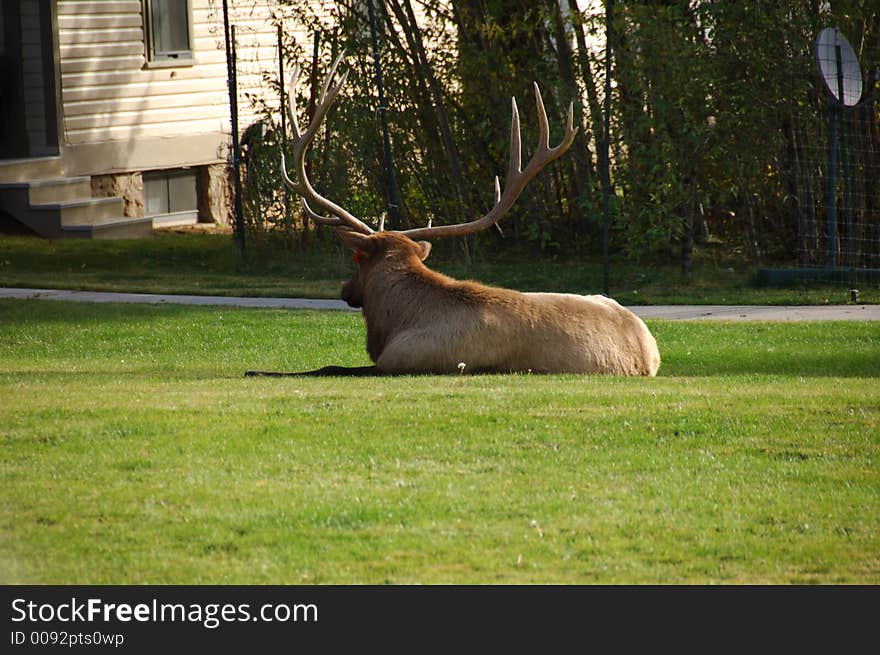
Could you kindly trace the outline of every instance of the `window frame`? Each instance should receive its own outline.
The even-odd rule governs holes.
[[[188,50],[169,52],[157,52],[155,46],[153,20],[155,12],[154,5],[155,0],[143,0],[143,23],[145,38],[145,68],[160,68],[193,66],[195,64],[193,47],[194,41],[192,0],[186,0]]]

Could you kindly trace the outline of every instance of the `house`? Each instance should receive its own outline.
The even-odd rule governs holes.
[[[229,224],[231,204],[227,157],[231,136],[223,5],[227,3],[238,37],[239,128],[242,132],[259,118],[250,99],[257,97],[277,111],[279,103],[262,77],[277,70],[277,18],[286,18],[284,25],[299,24],[282,13],[296,11],[296,6],[274,0],[113,0],[2,0],[0,15],[0,229],[20,228],[51,238],[137,237],[149,235],[154,227],[203,222]],[[329,23],[340,13],[334,0],[309,0],[311,13]],[[292,32],[303,52],[311,52],[311,34]]]
[[[231,131],[222,6],[221,0],[3,0],[0,12],[0,217],[6,226],[15,225],[49,238],[135,237],[149,235],[153,227],[198,222],[229,223],[229,188],[226,161]],[[276,66],[276,28],[268,18],[276,2],[252,0],[241,4],[234,17],[248,38],[241,50],[240,84],[258,86],[259,68]],[[248,107],[243,105],[239,125],[249,125]]]

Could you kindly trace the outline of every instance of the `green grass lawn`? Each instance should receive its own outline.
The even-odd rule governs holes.
[[[880,325],[873,323],[770,324],[651,321],[664,360],[656,379],[529,375],[326,379],[244,379],[246,368],[299,370],[329,364],[367,364],[358,314],[0,300],[0,527],[0,583],[791,583],[880,583]]]
[[[52,241],[22,237],[0,237],[0,286],[161,293],[196,293],[206,295],[338,298],[342,283],[351,273],[351,257],[331,238],[323,248],[307,252],[258,252],[243,263],[229,235],[161,232],[151,239],[112,241]],[[624,304],[837,304],[849,302],[849,286],[806,286],[791,288],[758,288],[753,285],[754,270],[724,245],[699,246],[695,254],[695,273],[683,280],[676,259],[642,265],[616,260],[611,263],[611,295]],[[428,263],[442,273],[521,290],[591,293],[601,292],[603,276],[600,257],[592,256],[544,257],[510,248],[495,253],[483,252],[466,264],[449,242],[439,241]],[[859,284],[861,302],[880,303],[880,284]]]

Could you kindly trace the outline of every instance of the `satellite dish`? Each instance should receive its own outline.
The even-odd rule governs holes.
[[[856,54],[848,41],[837,28],[825,28],[818,35],[815,45],[815,52],[816,60],[825,84],[828,90],[837,101],[845,106],[855,106],[862,97],[863,81],[859,63]]]

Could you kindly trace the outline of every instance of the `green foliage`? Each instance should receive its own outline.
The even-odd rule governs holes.
[[[612,119],[613,249],[634,260],[690,259],[693,245],[711,237],[744,250],[751,260],[821,265],[824,244],[815,227],[823,198],[821,162],[805,155],[824,141],[825,107],[814,71],[812,45],[819,28],[836,24],[853,39],[866,69],[880,61],[880,23],[876,7],[863,0],[836,2],[819,14],[811,3],[666,1],[615,2]],[[418,25],[407,14],[413,0],[374,0],[379,31],[379,49],[404,226],[458,222],[483,213],[491,202],[493,179],[507,168],[510,96],[520,100],[526,158],[536,138],[531,81],[541,81],[554,139],[562,128],[565,107],[572,100],[581,134],[569,154],[543,172],[525,191],[503,225],[514,241],[540,253],[600,251],[601,196],[597,172],[602,129],[604,7],[578,13],[573,2],[490,1],[418,2]],[[365,2],[330,3],[330,16],[322,20],[307,0],[285,1],[294,22],[319,34],[318,80],[322,80],[332,57],[344,47],[350,72],[347,93],[327,119],[311,158],[316,186],[333,199],[373,224],[389,207],[370,38]],[[252,230],[285,233],[290,244],[308,236],[296,203],[286,210],[277,175],[277,116],[266,107],[267,150],[253,153],[248,207]],[[879,192],[870,181],[880,169],[880,132],[877,113],[866,112],[848,129],[846,138],[862,152],[850,173],[862,194],[849,212],[864,217],[880,205]],[[880,237],[869,229],[850,235],[857,251],[841,264],[877,267],[873,245]],[[309,68],[313,56],[289,39],[285,43],[287,60]],[[494,231],[476,239],[493,249],[501,245]],[[298,104],[305,115],[311,90],[302,85]],[[841,232],[855,219],[843,212]],[[267,84],[278,84],[268,73]]]
[[[460,222],[486,211],[491,201],[495,175],[503,176],[509,154],[510,96],[517,95],[522,109],[525,158],[529,155],[537,134],[531,80],[541,80],[555,140],[564,125],[564,108],[574,93],[560,94],[553,51],[548,50],[551,3],[511,7],[509,3],[496,3],[488,8],[456,6],[452,10],[435,3],[421,3],[418,25],[407,18],[408,0],[396,0],[386,3],[375,1],[379,48],[403,226]],[[323,81],[333,57],[344,48],[349,74],[345,92],[327,118],[310,154],[312,180],[317,189],[374,226],[390,204],[384,166],[372,47],[365,3],[335,3],[329,18],[316,15],[314,3],[290,0],[288,16],[319,36],[316,82]],[[278,233],[291,244],[303,241],[309,233],[296,201],[285,200],[278,176],[280,121],[277,111],[255,96],[251,98],[263,115],[260,140],[247,149],[246,204],[247,222],[258,244],[267,234]],[[514,238],[536,244],[542,250],[555,248],[578,228],[572,225],[558,231],[555,224],[581,221],[570,212],[589,198],[580,182],[572,182],[576,169],[566,164],[544,173],[543,181],[525,192],[511,218]],[[284,45],[288,68],[295,62],[302,66],[301,81],[307,80],[313,57],[294,42],[289,28]],[[316,92],[311,83],[299,85],[297,102],[301,121],[306,125],[309,99]],[[266,84],[275,89],[279,83],[273,72],[266,72]]]
[[[880,583],[880,501],[877,496],[880,334],[875,324],[736,324],[651,322],[664,359],[660,377],[653,379],[592,378],[576,376],[428,376],[385,379],[243,379],[241,371],[253,367],[297,370],[332,363],[365,364],[362,320],[354,314],[54,303],[43,301],[1,301],[0,320],[0,583],[118,584],[515,583]]]
[[[615,66],[615,181],[622,193],[621,221],[617,225],[618,244],[631,254],[664,250],[674,243],[707,236],[742,245],[755,263],[762,259],[813,266],[825,262],[817,236],[810,237],[824,199],[822,168],[826,106],[815,71],[812,45],[820,28],[836,24],[860,43],[860,59],[869,69],[880,58],[880,14],[864,2],[834,2],[830,11],[818,14],[810,3],[745,2],[741,3],[675,2],[617,3]],[[880,161],[877,114],[852,125],[852,139],[863,139],[864,169],[853,178],[869,205],[880,200],[867,172]],[[848,260],[847,265],[872,265],[861,251]]]

